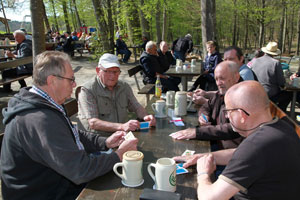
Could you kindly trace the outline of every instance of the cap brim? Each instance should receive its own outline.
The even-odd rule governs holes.
[[[277,55],[281,54],[281,52],[278,48],[276,51],[277,52],[274,52],[268,51],[266,47],[262,47],[261,50],[266,53],[272,55]]]

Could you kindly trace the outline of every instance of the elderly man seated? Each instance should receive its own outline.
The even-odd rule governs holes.
[[[140,58],[140,64],[142,65],[143,71],[143,80],[144,84],[148,84],[149,83],[154,84],[156,80],[156,75],[160,76],[161,83],[163,87],[163,92],[165,92],[169,90],[178,91],[179,91],[178,84],[179,86],[180,81],[179,79],[162,74],[165,72],[162,68],[161,64],[159,63],[156,43],[152,41],[149,41],[146,45],[146,51],[143,52]]]
[[[120,70],[120,65],[118,61],[118,57],[112,54],[105,53],[99,60],[99,64],[96,68],[97,76],[86,83],[82,86],[78,98],[78,110],[79,108],[78,116],[85,129],[94,132],[106,135],[115,131],[134,131],[140,128],[140,124],[138,120],[128,120],[128,111],[135,112],[137,116],[140,120],[149,121],[151,126],[155,126],[155,119],[152,115],[148,115],[146,111],[139,103],[135,97],[131,88],[127,83],[119,80]]]
[[[218,87],[218,92],[210,93],[211,97],[199,110],[199,119],[200,127],[194,128],[190,128],[176,132],[170,135],[175,139],[190,139],[195,138],[201,140],[222,140],[218,146],[224,148],[232,148],[238,146],[241,141],[239,134],[234,131],[222,111],[225,107],[224,102],[224,96],[228,89],[238,82],[240,78],[239,71],[239,66],[235,62],[229,61],[224,61],[217,65],[215,72],[215,77],[216,83]]]
[[[12,58],[22,58],[32,56],[32,41],[28,39],[27,40],[24,32],[20,30],[16,30],[13,35],[17,44],[17,48],[16,50],[12,52],[10,51],[6,51],[6,53],[7,57]],[[18,66],[17,68],[5,70],[2,73],[2,77],[3,79],[8,78],[13,78],[18,76],[31,75],[32,73],[33,68],[33,64],[25,64],[27,65]],[[9,83],[3,86],[5,91],[7,92],[11,92],[11,84]],[[26,87],[26,83],[24,79],[23,80],[19,80],[19,81],[21,88]]]
[[[257,81],[245,81],[231,87],[227,92],[225,96],[226,109],[224,111],[229,119],[232,126],[241,135],[247,138],[235,149],[230,149],[214,152],[210,154],[198,154],[187,157],[175,157],[174,159],[178,161],[186,161],[184,168],[197,163],[198,197],[199,199],[226,200],[234,196],[234,199],[299,199],[300,193],[299,187],[300,171],[300,141],[298,136],[293,127],[284,121],[277,118],[272,118],[270,111],[268,97],[263,87]],[[210,174],[216,169],[216,164],[227,165],[225,169],[216,182],[212,183],[210,179]]]
[[[24,88],[20,90],[21,91],[9,100],[8,107],[3,110],[3,121],[6,126],[1,152],[1,165],[2,195],[3,199],[19,200],[24,199],[76,199],[77,195],[81,192],[86,183],[112,170],[113,165],[123,159],[123,153],[129,150],[136,150],[137,139],[129,140],[124,141],[125,132],[117,132],[108,138],[100,137],[100,135],[88,133],[77,129],[69,119],[63,106],[62,106],[66,99],[70,97],[73,89],[76,85],[74,74],[67,54],[56,51],[47,51],[37,56],[33,73],[34,86],[30,88]],[[99,152],[120,146],[116,151],[113,151],[109,154]]]

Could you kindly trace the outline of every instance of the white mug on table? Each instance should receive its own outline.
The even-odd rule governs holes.
[[[144,156],[142,152],[138,151],[128,151],[123,154],[123,161],[115,164],[113,168],[113,170],[117,176],[119,176],[122,180],[122,184],[129,187],[137,187],[143,184],[144,182],[143,176],[142,174],[143,158]],[[118,167],[122,167],[122,174],[120,174],[117,170]]]
[[[169,158],[161,158],[157,160],[156,164],[152,163],[148,165],[148,172],[151,177],[154,181],[155,182],[154,189],[172,192],[176,192],[176,163],[173,159]],[[155,176],[153,173],[151,169],[151,167],[155,168]]]
[[[154,102],[151,106],[153,110],[155,113],[155,117],[160,118],[165,118],[167,115],[167,111],[166,102],[163,100],[157,100],[155,104]]]
[[[167,106],[173,106],[174,105],[175,97],[175,91],[167,91],[166,96],[166,102]]]

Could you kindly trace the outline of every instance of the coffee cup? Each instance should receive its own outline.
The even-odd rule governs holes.
[[[187,114],[187,109],[191,106],[192,102],[192,98],[187,96],[187,92],[181,91],[177,91],[175,95],[175,105],[174,114],[177,116],[183,116]],[[188,99],[190,101],[188,105],[187,103]]]
[[[174,105],[175,95],[175,91],[167,91],[166,96],[166,105],[169,106],[173,106]]]
[[[192,59],[191,62],[191,67],[196,67],[196,59]]]
[[[156,103],[152,103],[151,108],[152,106],[152,108],[155,113],[155,117],[158,118],[165,118],[167,115],[167,111],[166,102],[163,100],[157,100]]]
[[[176,164],[174,160],[170,158],[159,158],[156,163],[150,163],[148,166],[148,172],[151,177],[154,181],[155,182],[154,189],[172,192],[176,192]],[[151,169],[151,168],[155,168],[155,176],[153,173]]]
[[[142,152],[138,151],[128,151],[123,154],[123,161],[115,164],[113,168],[113,170],[117,176],[119,176],[122,180],[122,184],[129,187],[137,187],[143,184],[144,182],[143,176],[142,174],[143,158],[144,156]],[[122,167],[122,174],[120,174],[117,170],[118,167]]]

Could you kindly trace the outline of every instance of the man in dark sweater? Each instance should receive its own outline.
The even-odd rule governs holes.
[[[33,73],[34,86],[31,88],[24,88],[20,90],[21,91],[9,100],[8,107],[2,111],[4,117],[3,121],[6,126],[1,151],[1,169],[2,191],[3,199],[9,199],[13,200],[22,199],[40,200],[41,199],[75,199],[87,182],[112,170],[114,164],[122,160],[123,153],[129,150],[136,150],[137,139],[129,140],[124,141],[125,132],[117,132],[108,138],[104,138],[98,135],[78,130],[69,119],[63,106],[66,99],[70,98],[73,89],[76,85],[74,74],[67,54],[56,51],[48,52],[47,51],[37,56],[35,67]],[[110,148],[114,148],[120,145],[118,149],[108,154],[99,151],[106,151]]]

